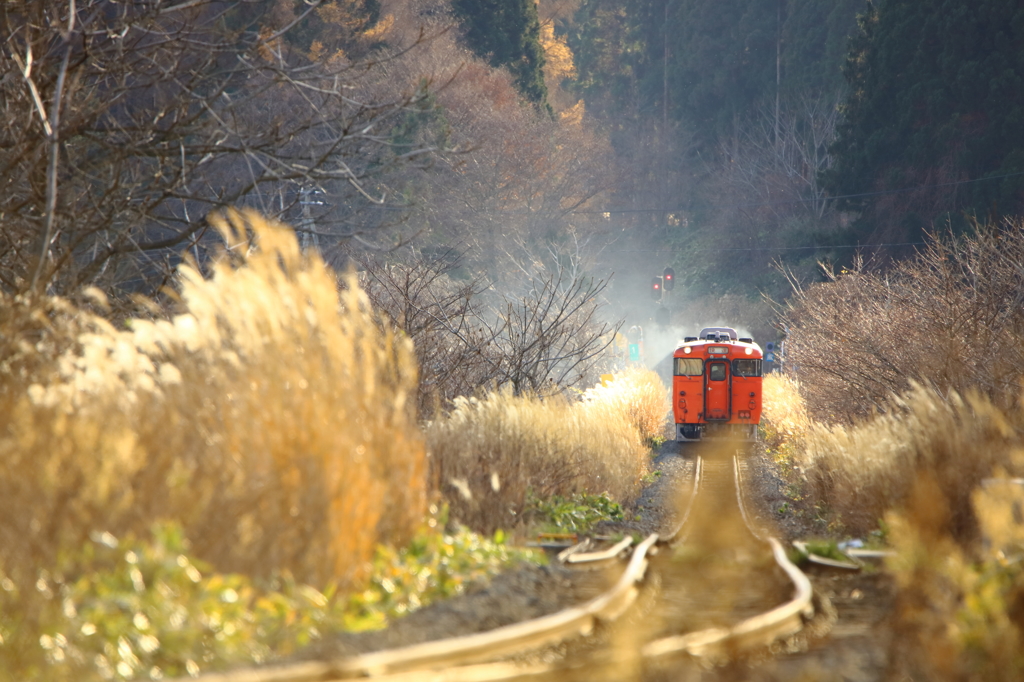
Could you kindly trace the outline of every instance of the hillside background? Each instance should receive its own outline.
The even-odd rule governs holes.
[[[965,233],[975,221],[994,224],[1021,212],[1024,186],[1023,9],[1009,1],[702,0],[521,0],[333,0],[315,5],[289,0],[143,5],[96,11],[97,3],[64,3],[26,2],[3,9],[5,75],[0,92],[7,127],[3,130],[0,286],[10,294],[41,287],[60,295],[96,286],[127,306],[135,293],[157,295],[186,251],[202,262],[216,242],[205,216],[224,206],[250,207],[290,223],[339,270],[370,252],[392,261],[443,254],[455,277],[490,291],[521,293],[524,281],[552,268],[607,280],[605,319],[652,326],[658,307],[649,294],[650,278],[672,265],[678,284],[663,304],[679,329],[715,322],[746,324],[761,338],[772,335],[761,294],[783,300],[791,290],[778,265],[806,283],[822,279],[819,262],[844,267],[860,256],[880,266],[913,253],[928,232]],[[188,38],[205,47],[184,50]]]

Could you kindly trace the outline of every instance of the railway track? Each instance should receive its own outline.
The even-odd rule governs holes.
[[[750,524],[742,498],[743,457],[708,446],[695,452],[692,477],[674,526],[635,542],[630,538],[595,549],[578,545],[561,553],[558,560],[578,569],[620,565],[618,578],[608,590],[585,603],[542,617],[484,632],[338,659],[250,669],[201,676],[202,682],[299,682],[364,678],[391,680],[619,679],[642,676],[642,671],[660,669],[681,657],[723,662],[798,632],[813,611],[810,581],[787,559],[781,544]]]

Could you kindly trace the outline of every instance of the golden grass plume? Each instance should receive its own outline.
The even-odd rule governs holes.
[[[292,230],[249,213],[230,212],[212,221],[226,241],[225,255],[212,265],[208,278],[193,263],[179,267],[181,312],[169,320],[133,320],[122,330],[63,301],[0,301],[4,380],[0,395],[0,495],[9,511],[0,522],[0,566],[11,576],[28,579],[37,567],[53,565],[62,547],[78,547],[92,532],[143,534],[155,519],[172,519],[182,523],[197,555],[221,570],[263,575],[286,569],[305,582],[346,584],[360,577],[379,539],[403,540],[425,512],[425,452],[412,405],[417,373],[411,344],[382,327],[352,277],[342,289],[319,257],[301,252]]]
[[[517,526],[526,505],[528,491],[540,497],[605,492],[620,502],[630,502],[638,493],[648,460],[647,433],[660,433],[662,426],[654,421],[664,418],[664,388],[660,388],[660,398],[654,399],[648,394],[649,378],[638,375],[636,380],[615,381],[609,389],[594,388],[576,402],[560,395],[543,398],[527,395],[516,396],[509,390],[492,391],[476,398],[458,398],[452,411],[428,425],[426,432],[434,478],[450,501],[453,517],[484,533]],[[618,395],[616,391],[637,392],[635,397]],[[642,415],[646,404],[654,412]]]
[[[761,427],[767,447],[776,455],[776,459],[790,456],[797,444],[801,442],[811,425],[805,401],[801,393],[799,381],[791,376],[779,373],[771,373],[764,377],[762,387],[763,406]]]
[[[667,414],[671,408],[666,387],[656,372],[648,369],[630,368],[614,375],[614,379],[606,385],[600,384],[584,392],[583,399],[588,402],[606,403],[625,414],[644,441],[651,441],[663,435]]]
[[[1008,453],[1021,437],[1021,414],[1003,412],[987,398],[973,393],[963,396],[952,392],[944,397],[931,388],[915,383],[907,393],[890,398],[886,412],[848,426],[812,425],[797,460],[807,480],[812,498],[832,510],[849,532],[859,534],[874,528],[887,511],[904,507],[922,474],[932,478],[942,499],[935,502],[951,510],[945,531],[961,542],[970,542],[979,532],[970,501],[972,491],[999,466],[1009,466]]]

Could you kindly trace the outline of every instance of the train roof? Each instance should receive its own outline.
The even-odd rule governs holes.
[[[726,327],[709,327],[701,330],[698,335],[698,340],[703,340],[722,341],[726,340],[723,336],[734,341],[738,340],[737,332],[734,329]]]
[[[754,342],[753,337],[738,337],[737,333],[734,329],[726,327],[709,327],[701,330],[697,337],[686,337],[677,343],[677,349],[687,345],[698,345],[727,343],[739,345],[744,344],[752,345],[760,351],[760,346]]]

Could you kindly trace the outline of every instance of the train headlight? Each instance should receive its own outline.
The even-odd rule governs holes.
[[[745,350],[745,354],[748,355],[752,355],[753,351],[754,350],[750,347],[747,347]]]
[[[685,347],[682,351],[686,354],[690,354],[692,350],[690,347]]]

